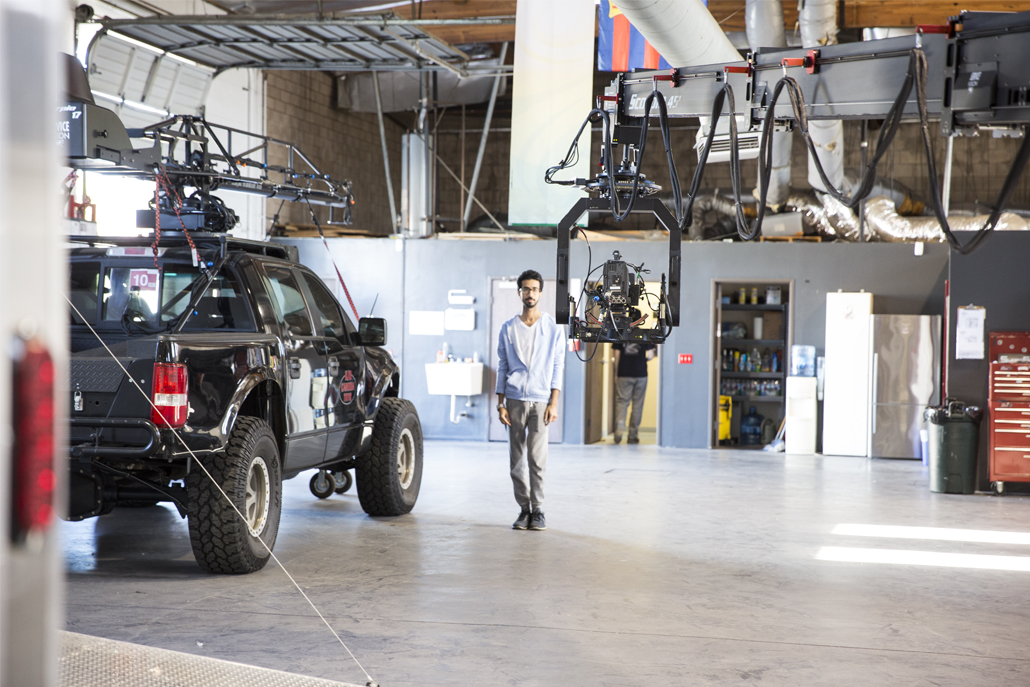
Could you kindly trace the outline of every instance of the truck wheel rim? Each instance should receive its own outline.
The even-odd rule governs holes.
[[[251,464],[247,480],[244,514],[250,534],[258,538],[264,529],[268,514],[270,499],[270,480],[267,466],[262,457],[255,457]]]
[[[414,477],[415,467],[415,453],[414,440],[411,431],[406,428],[402,431],[398,444],[397,459],[398,480],[402,489],[406,489],[410,487]]]

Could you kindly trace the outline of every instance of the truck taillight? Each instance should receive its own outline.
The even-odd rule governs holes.
[[[185,365],[173,363],[155,363],[152,398],[155,408],[152,408],[151,419],[159,428],[179,428],[185,425],[188,407],[188,391],[187,370]]]
[[[45,529],[53,519],[53,497],[56,486],[54,467],[54,366],[46,347],[36,340],[24,341],[19,339],[16,348],[13,380],[14,478],[14,519],[12,531],[16,541],[20,541],[30,532]]]

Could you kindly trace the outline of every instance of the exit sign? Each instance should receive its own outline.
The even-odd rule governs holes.
[[[693,364],[693,354],[682,354],[682,352],[679,356],[679,364]]]

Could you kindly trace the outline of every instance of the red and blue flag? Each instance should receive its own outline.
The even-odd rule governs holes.
[[[597,67],[599,71],[625,72],[640,68],[649,69],[667,69],[671,66],[629,21],[610,0],[600,0]]]

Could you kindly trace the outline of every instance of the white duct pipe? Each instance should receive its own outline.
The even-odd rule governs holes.
[[[804,0],[799,10],[798,19],[803,48],[816,48],[837,43],[837,0]],[[835,188],[841,189],[843,178],[843,124],[838,120],[809,121],[809,129],[820,161],[828,179]],[[810,156],[808,179],[810,185],[817,190],[826,190]]]
[[[751,50],[756,51],[762,48],[787,48],[782,5],[781,0],[747,0],[745,10],[745,25],[748,42]],[[772,150],[772,166],[767,197],[767,202],[774,206],[779,205],[787,200],[790,190],[793,132],[783,132],[773,133]]]
[[[741,61],[741,56],[701,0],[617,0],[616,5],[631,23],[666,60],[671,66],[678,67]]]
[[[915,241],[934,242],[945,242],[946,238],[937,219],[933,217],[904,217],[897,213],[894,202],[885,196],[877,196],[866,201],[865,218],[871,234],[886,242],[911,242]],[[948,217],[948,224],[953,231],[975,231],[984,226],[988,218],[987,214],[969,217]],[[995,229],[999,231],[1026,231],[1030,227],[1025,219],[1012,213],[1002,213]]]
[[[684,67],[742,61],[740,54],[701,0],[616,0],[616,5],[629,21],[666,60],[672,67]],[[700,117],[700,127],[695,140],[695,147],[700,151],[710,128],[710,117]],[[724,117],[719,120],[718,132],[729,131],[728,120]]]

